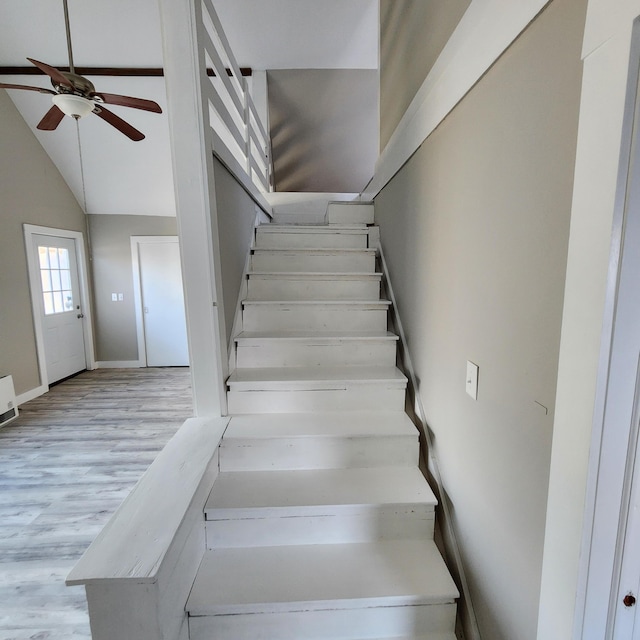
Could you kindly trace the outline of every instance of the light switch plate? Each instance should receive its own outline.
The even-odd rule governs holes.
[[[111,300],[115,302],[119,301],[118,300],[118,296],[117,293],[112,293],[111,296]]]
[[[477,400],[478,388],[478,377],[479,367],[474,363],[470,361],[467,361],[466,382],[466,390],[467,394],[475,400]]]

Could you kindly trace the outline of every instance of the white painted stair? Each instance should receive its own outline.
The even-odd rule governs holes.
[[[418,468],[418,432],[404,411],[407,379],[395,365],[397,336],[387,330],[388,301],[380,300],[381,274],[376,272],[372,205],[329,204],[326,225],[276,224],[257,227],[239,332],[234,338],[233,370],[227,382],[230,422],[219,448],[219,473],[205,507],[207,550],[188,601],[189,637],[193,640],[454,640],[457,590],[433,541],[436,499]]]

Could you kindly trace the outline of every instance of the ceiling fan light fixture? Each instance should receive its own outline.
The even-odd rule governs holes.
[[[94,102],[86,98],[72,94],[66,94],[58,94],[52,97],[53,103],[66,115],[68,115],[77,119],[85,116],[89,114],[94,110],[95,106]]]

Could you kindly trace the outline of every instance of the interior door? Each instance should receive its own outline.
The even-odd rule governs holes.
[[[188,366],[189,362],[185,311],[179,248],[177,240],[165,242],[140,242],[139,249],[140,278],[147,366]]]
[[[44,345],[47,379],[50,384],[86,369],[86,359],[84,339],[84,317],[82,310],[75,243],[74,239],[54,236],[34,235],[33,240],[41,289],[40,308]]]

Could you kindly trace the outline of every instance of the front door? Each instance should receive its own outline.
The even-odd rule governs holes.
[[[43,334],[47,379],[50,384],[86,369],[86,360],[84,338],[84,318],[81,302],[75,241],[71,238],[43,235],[33,235],[33,246],[37,261],[37,268],[39,272],[41,325]]]

